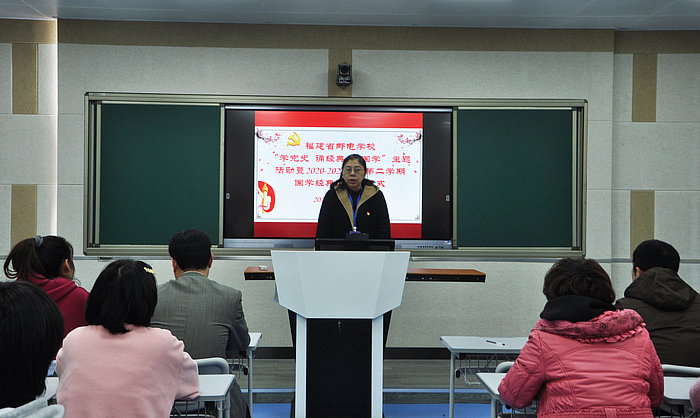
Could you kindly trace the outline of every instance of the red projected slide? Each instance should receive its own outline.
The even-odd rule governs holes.
[[[422,209],[422,171],[423,117],[422,113],[389,112],[255,111],[255,183],[257,187],[254,212],[254,237],[287,238],[314,237],[321,202],[331,183],[340,177],[342,160],[349,154],[360,154],[368,163],[367,178],[375,181],[385,195],[391,221],[392,237],[399,239],[419,239],[421,235]]]

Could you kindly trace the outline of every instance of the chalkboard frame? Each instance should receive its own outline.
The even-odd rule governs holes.
[[[570,147],[571,158],[570,163],[571,177],[570,192],[571,198],[570,237],[571,241],[569,246],[539,246],[535,245],[523,246],[462,246],[462,239],[459,232],[460,226],[455,218],[455,238],[459,249],[470,256],[489,257],[517,257],[550,258],[566,256],[585,256],[586,215],[586,199],[587,179],[586,175],[587,157],[587,101],[537,100],[524,100],[508,101],[495,99],[481,101],[457,108],[455,113],[486,110],[494,112],[511,111],[521,112],[534,111],[542,113],[547,112],[565,112],[571,120]],[[464,199],[460,198],[460,165],[463,161],[459,156],[461,141],[458,132],[460,127],[458,114],[454,122],[455,156],[456,166],[454,172],[455,176],[454,195],[456,200],[454,210],[455,217],[460,216],[459,204],[464,205]],[[543,201],[543,206],[548,203]]]
[[[99,186],[96,182],[94,162],[99,152],[97,145],[97,127],[100,123],[100,103],[195,105],[221,106],[222,111],[227,104],[234,103],[289,105],[397,106],[445,106],[453,108],[453,239],[455,243],[459,242],[458,229],[459,206],[467,204],[458,200],[458,132],[457,114],[462,109],[570,109],[572,113],[572,168],[573,172],[572,215],[572,233],[574,240],[571,246],[549,246],[489,247],[483,246],[457,247],[450,250],[410,250],[414,260],[453,260],[457,258],[471,259],[546,258],[585,255],[586,235],[586,187],[587,101],[583,99],[425,99],[399,98],[344,98],[200,95],[119,93],[89,92],[85,94],[85,171],[84,192],[83,251],[86,255],[109,256],[167,256],[167,245],[104,245],[95,239],[95,223],[96,217],[95,198],[99,193]],[[213,253],[218,256],[269,256],[269,248],[222,248],[223,238],[223,215],[220,211],[218,242],[214,241]],[[224,126],[225,122],[222,117],[220,131],[223,146]],[[219,175],[223,177],[223,151]],[[222,189],[219,197],[223,197]]]

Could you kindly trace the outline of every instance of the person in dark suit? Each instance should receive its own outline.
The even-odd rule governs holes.
[[[169,253],[172,259],[174,279],[158,287],[158,302],[151,324],[155,327],[168,329],[185,344],[185,350],[194,358],[220,357],[225,359],[227,352],[245,351],[249,345],[250,339],[242,305],[242,291],[218,283],[208,278],[213,259],[210,239],[204,232],[192,229],[176,234],[169,241]],[[248,416],[247,404],[236,382],[232,390],[231,409],[233,417]]]
[[[330,189],[324,197],[318,219],[316,238],[344,238],[348,232],[360,232],[369,234],[369,239],[387,239],[391,237],[390,221],[386,202],[382,191],[375,185],[373,181],[366,178],[367,168],[366,162],[363,157],[357,154],[351,154],[344,159],[340,178],[331,184]]]

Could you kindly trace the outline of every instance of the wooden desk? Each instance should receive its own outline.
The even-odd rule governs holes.
[[[692,406],[689,400],[689,391],[691,386],[697,381],[697,377],[668,377],[664,376],[664,401],[669,404],[682,406],[685,412],[689,407],[692,412]],[[497,406],[502,402],[498,388],[506,373],[477,373],[477,377],[485,388],[492,398],[491,416],[495,418]],[[535,402],[532,406],[536,406]]]
[[[180,402],[216,402],[218,418],[230,418],[230,402],[229,393],[232,385],[235,380],[235,375],[229,374],[213,374],[211,375],[199,375],[199,396],[194,399]]]
[[[413,268],[407,268],[406,281],[441,282],[485,282],[486,274],[477,270],[471,269],[435,269]],[[266,270],[261,270],[258,265],[245,268],[244,274],[245,280],[274,280],[274,267],[268,266]]]
[[[219,418],[223,416],[228,418],[230,414],[229,392],[235,379],[235,375],[229,374],[215,374],[213,375],[199,375],[199,396],[194,399],[180,402],[206,402],[204,401],[216,402],[218,414]],[[46,377],[46,392],[41,396],[49,400],[55,396],[59,378],[57,377]]]
[[[455,369],[455,362],[460,354],[490,354],[491,356],[487,361],[487,368],[491,362],[496,362],[499,360],[508,360],[505,355],[517,356],[527,341],[528,337],[513,337],[509,338],[493,337],[457,336],[441,336],[440,339],[443,345],[449,350],[451,355],[450,362],[450,381],[449,404],[449,418],[454,418],[454,406],[455,380],[456,376]],[[471,360],[469,360],[467,373],[473,373],[481,370],[478,368],[471,370]],[[492,366],[495,368],[496,364]]]

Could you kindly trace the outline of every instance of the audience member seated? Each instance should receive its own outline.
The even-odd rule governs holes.
[[[620,417],[653,417],[652,410],[661,403],[663,396],[663,372],[652,342],[641,318],[634,310],[618,310],[613,304],[615,295],[609,276],[595,260],[580,258],[564,258],[555,263],[545,276],[543,291],[547,302],[525,346],[499,386],[499,392],[504,403],[517,408],[527,407],[538,397],[538,417],[555,417],[566,416],[582,418],[615,416]]]
[[[249,345],[250,339],[242,305],[242,291],[218,283],[208,278],[213,261],[210,238],[203,232],[198,230],[188,230],[174,235],[169,242],[169,249],[175,279],[159,286],[158,291],[159,302],[152,320],[153,326],[167,329],[184,342],[187,352],[195,358],[219,357],[226,358],[226,351],[245,351]],[[238,384],[234,383],[231,392],[231,417],[249,416],[247,404]]]
[[[59,377],[57,392],[57,402],[65,406],[65,417],[91,417],[110,416],[139,417],[168,417],[175,399],[192,399],[200,395],[197,365],[184,350],[184,344],[166,330],[148,327],[157,302],[156,278],[150,266],[140,261],[130,260],[119,260],[111,263],[100,273],[93,287],[86,306],[86,319],[90,325],[76,329],[65,338],[57,356],[56,370]]]
[[[695,290],[679,277],[680,256],[674,247],[665,242],[653,239],[645,241],[638,245],[633,254],[632,283],[625,289],[624,298],[617,301],[617,307],[636,310],[644,320],[661,362],[667,364],[700,367],[700,357],[696,348],[700,345],[700,301]]]
[[[691,387],[689,395],[690,401],[692,406],[695,410],[696,411],[700,411],[700,379],[698,379]]]
[[[46,293],[34,285],[26,282],[0,282],[0,417],[63,417],[63,407],[59,405],[47,406],[47,400],[39,397],[45,390],[45,381],[49,367],[61,344],[63,337],[63,319],[57,306]]]
[[[4,264],[4,273],[8,278],[31,282],[42,288],[58,306],[63,316],[66,334],[78,327],[87,325],[84,314],[88,293],[84,288],[78,286],[74,280],[73,247],[64,238],[56,236],[38,236],[23,240],[17,243],[10,252]]]

